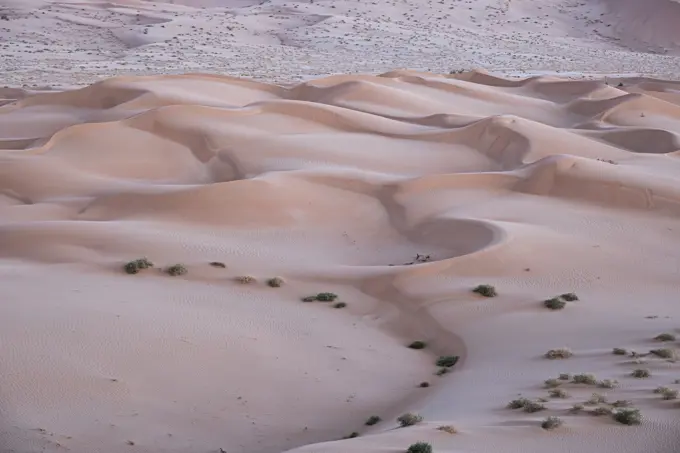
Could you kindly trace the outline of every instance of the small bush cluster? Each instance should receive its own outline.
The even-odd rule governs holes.
[[[328,292],[325,292],[321,293],[316,294],[318,295],[313,296],[309,296],[302,299],[305,302],[311,302],[315,301],[326,302],[331,302],[335,301],[338,297],[338,295],[333,293]]]
[[[347,303],[343,302],[338,302],[333,305],[333,308],[339,309],[344,308],[347,306]]]
[[[541,402],[535,401],[525,398],[520,398],[510,402],[507,407],[510,409],[522,409],[526,412],[531,413],[537,412],[545,409],[545,406]]]
[[[452,368],[458,361],[459,360],[459,356],[441,356],[437,359],[436,364],[439,367]]]
[[[255,283],[256,281],[255,277],[248,275],[244,275],[246,276],[240,276],[236,277],[236,281],[242,284],[248,284]]]
[[[560,348],[558,349],[552,349],[545,353],[544,357],[548,358],[549,359],[564,359],[569,358],[573,355],[572,351],[568,348]]]
[[[143,270],[149,268],[153,268],[154,264],[146,258],[139,258],[141,259],[134,260],[129,262],[124,265],[124,269],[127,274],[136,274]]]
[[[437,427],[437,430],[445,432],[451,434],[455,434],[458,432],[457,431],[454,426],[448,425],[444,425]]]
[[[628,400],[617,400],[610,404],[614,407],[616,408],[629,407],[633,405],[632,401]]]
[[[269,279],[267,282],[268,286],[275,288],[281,287],[284,283],[284,279],[280,277],[276,277]]]
[[[680,392],[678,390],[669,388],[670,387],[661,386],[663,387],[657,387],[654,391],[654,393],[661,394],[662,398],[665,400],[672,400],[677,399]]]
[[[544,301],[544,305],[548,308],[553,310],[557,310],[562,309],[566,306],[566,302],[562,300],[559,298],[552,298]]]
[[[485,297],[495,297],[497,296],[497,292],[494,286],[486,284],[481,284],[483,285],[479,285],[472,290],[473,292],[481,295]]]
[[[567,373],[561,373],[558,378],[560,380],[564,381],[568,381],[571,379],[571,375]]]
[[[180,276],[188,273],[187,269],[184,265],[180,264],[176,264],[174,265],[169,267],[165,269],[165,272],[171,276]]]
[[[558,417],[554,416],[549,416],[542,422],[541,427],[546,430],[552,430],[557,428],[563,425],[563,420]]]
[[[407,413],[398,417],[397,420],[402,427],[412,426],[423,421],[423,417],[420,415],[411,413]]]
[[[620,385],[619,384],[617,380],[608,379],[600,380],[597,384],[597,386],[601,388],[612,389],[616,388]]]
[[[632,371],[631,375],[636,378],[646,378],[650,377],[651,374],[650,374],[649,370],[645,369],[636,369]]]
[[[602,416],[611,415],[612,413],[612,409],[605,407],[598,407],[589,412],[595,416]]]
[[[658,357],[666,359],[671,359],[675,357],[675,353],[672,349],[668,348],[662,348],[660,349],[656,349],[650,350],[650,353]]]
[[[674,341],[676,340],[676,336],[670,333],[664,333],[657,335],[654,339],[657,341],[667,342],[670,341]]]
[[[555,388],[562,384],[561,383],[558,379],[551,378],[544,381],[544,384],[545,388]]]
[[[579,299],[576,294],[572,292],[573,293],[567,293],[563,294],[560,296],[559,297],[565,301],[570,302],[574,301],[578,301]]]
[[[365,425],[370,426],[372,426],[378,423],[382,420],[381,417],[377,416],[374,415],[374,416],[369,417],[365,423]]]
[[[414,341],[408,345],[408,348],[418,350],[423,349],[428,345],[423,341]]]
[[[612,414],[613,419],[618,422],[622,424],[629,425],[636,425],[642,423],[642,416],[639,409],[631,408],[624,408],[614,411]]]
[[[607,399],[606,396],[598,393],[593,393],[589,399],[587,400],[586,404],[591,405],[595,405],[600,404],[607,403]]]
[[[627,354],[627,350],[622,348],[613,348],[612,353],[615,355],[625,355]]]
[[[549,391],[549,393],[550,397],[555,398],[569,398],[569,395],[565,390],[557,388]]]
[[[432,453],[433,450],[431,445],[429,443],[423,442],[418,442],[409,446],[407,450],[407,453]]]
[[[421,382],[419,385],[420,388],[426,388],[430,386],[429,382]]]
[[[578,384],[595,385],[596,385],[598,381],[597,380],[595,376],[591,374],[577,374],[573,376],[572,383]]]
[[[570,412],[575,413],[577,413],[583,410],[585,406],[583,404],[579,403],[575,404],[574,404],[570,410]]]

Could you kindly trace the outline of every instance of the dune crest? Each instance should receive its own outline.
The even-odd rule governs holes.
[[[655,398],[654,387],[673,384],[680,374],[677,362],[645,357],[643,366],[610,353],[615,346],[645,352],[654,346],[654,335],[677,330],[680,250],[680,101],[677,82],[645,78],[576,81],[547,76],[508,80],[485,70],[444,75],[400,70],[377,75],[337,75],[284,86],[225,76],[202,74],[111,78],[71,91],[4,90],[0,114],[0,324],[0,450],[20,452],[218,452],[240,453],[405,451],[414,441],[430,441],[438,452],[597,451],[601,453],[669,452],[677,440],[677,402]],[[543,382],[562,373],[590,372],[622,382],[619,389],[608,390],[610,400],[632,399],[646,417],[639,427],[624,427],[612,419],[568,411],[598,389],[564,383],[572,398],[548,399],[546,411],[534,414],[505,408],[516,396],[547,397]],[[579,296],[561,311],[548,310],[542,301],[573,291]],[[399,430],[395,418],[407,412],[421,413],[425,422]],[[549,415],[562,417],[566,425],[554,434],[541,430],[541,421]],[[547,360],[544,352],[566,345],[575,352],[568,361]],[[146,256],[154,267],[126,274],[123,264]],[[458,361],[445,375],[435,364],[439,356],[456,356]],[[480,284],[494,285],[498,297],[484,297],[472,290]],[[320,293],[336,293],[337,302],[300,301]],[[649,380],[629,377],[634,366],[650,368]],[[405,347],[417,339],[427,344],[423,351]],[[458,435],[436,429],[451,424]],[[371,415],[384,420],[367,427]]]

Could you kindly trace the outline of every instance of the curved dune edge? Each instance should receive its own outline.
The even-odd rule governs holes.
[[[675,362],[650,361],[650,380],[629,379],[631,364],[610,354],[613,346],[645,351],[659,332],[677,330],[680,190],[680,102],[677,82],[627,78],[621,86],[548,77],[508,80],[480,71],[449,75],[394,71],[379,75],[337,75],[286,87],[215,75],[116,77],[76,91],[36,93],[6,91],[17,99],[0,107],[0,284],[6,290],[0,309],[0,344],[9,346],[0,364],[0,446],[11,451],[96,451],[272,453],[291,450],[310,452],[405,450],[413,441],[431,441],[437,452],[590,450],[596,444],[602,453],[661,451],[674,440],[673,403],[654,398],[653,387],[671,384],[680,370]],[[570,414],[568,408],[598,390],[567,386],[572,398],[547,402],[548,410],[533,415],[504,408],[516,395],[545,396],[542,381],[564,372],[590,372],[622,382],[610,399],[632,399],[645,413],[645,423],[628,429],[609,419]],[[554,313],[544,308],[542,300],[573,291],[581,299]],[[347,306],[337,310],[321,302],[301,303],[302,296],[334,291]],[[148,256],[156,266],[135,276],[122,273],[123,262]],[[460,356],[451,373],[437,377],[435,362],[439,355]],[[542,431],[539,423],[548,414],[563,417],[566,426],[554,434]],[[425,423],[397,430],[396,417],[406,412],[422,413]],[[566,346],[575,352],[568,361],[544,360],[545,350]],[[479,283],[495,285],[499,296],[488,299],[471,292]],[[181,262],[188,274],[170,278],[163,270]],[[404,347],[416,339],[428,342],[424,351]],[[266,286],[274,275],[285,279],[280,289]],[[369,428],[363,421],[376,414],[384,421]],[[452,435],[435,428],[453,424],[460,433]],[[257,279],[252,285],[238,283],[243,275]]]

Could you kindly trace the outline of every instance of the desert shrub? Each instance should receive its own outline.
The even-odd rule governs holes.
[[[564,300],[569,302],[574,301],[578,301],[579,299],[576,294],[572,292],[573,293],[566,293],[561,295],[560,298]]]
[[[448,368],[452,367],[456,364],[459,359],[459,356],[441,356],[437,359],[436,364],[437,366],[442,367]]]
[[[347,306],[347,303],[343,302],[338,302],[333,305],[333,308],[339,309],[344,308]]]
[[[448,368],[439,368],[435,374],[435,375],[440,376],[442,376],[450,372],[451,370]]]
[[[607,403],[607,399],[606,396],[598,393],[593,393],[590,398],[586,401],[586,404],[591,405],[595,405],[605,403]]]
[[[579,412],[583,410],[585,406],[583,404],[579,403],[575,404],[571,407],[570,412],[575,413]]]
[[[284,282],[283,278],[279,277],[275,277],[270,279],[267,281],[268,286],[276,288],[281,287],[284,283]]]
[[[317,300],[316,296],[308,296],[301,299],[303,300],[301,301],[306,302],[313,302]]]
[[[243,276],[240,276],[236,277],[236,281],[242,284],[248,284],[255,283],[256,281],[255,277],[247,275]]]
[[[671,359],[675,357],[675,353],[672,349],[668,348],[662,348],[660,349],[656,349],[650,350],[650,353],[658,357],[667,359]]]
[[[423,349],[428,345],[423,341],[414,341],[408,345],[408,348],[418,350]]]
[[[568,381],[571,379],[571,375],[568,373],[560,373],[558,378],[559,380]]]
[[[549,393],[550,397],[555,398],[567,398],[570,396],[569,395],[565,390],[557,388],[558,389],[553,389],[549,391]]]
[[[357,432],[352,432],[352,433],[344,437],[344,439],[349,439],[359,437],[359,433]]]
[[[418,442],[409,446],[407,450],[407,453],[432,453],[433,450],[431,444],[424,442]]]
[[[370,416],[365,423],[365,425],[370,426],[372,426],[378,423],[382,420],[381,417],[377,416]]]
[[[210,265],[214,267],[222,268],[226,268],[226,265],[224,263],[220,262],[211,262]]]
[[[430,386],[429,382],[421,382],[419,385],[420,388],[426,388]]]
[[[617,380],[608,379],[600,380],[597,384],[597,386],[601,388],[612,389],[616,388],[620,385],[619,384]]]
[[[455,434],[458,432],[457,431],[454,426],[448,425],[443,425],[436,428],[437,430],[445,432],[451,434]]]
[[[645,378],[650,377],[651,374],[650,374],[649,370],[645,369],[636,369],[632,371],[631,375],[636,378]]]
[[[557,387],[562,384],[561,383],[558,379],[551,378],[544,381],[544,386],[547,388],[553,388]]]
[[[612,414],[612,410],[610,408],[604,407],[598,407],[589,412],[595,416],[601,416],[610,415]]]
[[[540,411],[545,410],[545,406],[541,402],[529,401],[530,402],[525,405],[524,405],[523,409],[525,412],[532,413]]]
[[[629,400],[617,400],[610,404],[614,407],[617,408],[628,407],[632,406],[633,403]]]
[[[595,376],[591,374],[577,374],[573,376],[572,382],[576,384],[596,385],[598,381],[597,380]]]
[[[481,284],[483,285],[479,285],[472,290],[473,292],[481,295],[485,297],[493,297],[497,296],[497,292],[494,286],[485,284]]]
[[[540,397],[536,398],[536,401],[542,403],[546,403],[550,400],[547,398],[543,397]]]
[[[612,353],[615,355],[625,355],[627,354],[627,350],[622,348],[613,348]]]
[[[642,416],[639,409],[631,408],[624,408],[614,411],[612,414],[613,419],[618,422],[622,424],[629,425],[635,425],[640,424],[642,420]]]
[[[552,430],[557,428],[563,425],[563,421],[559,417],[553,416],[549,416],[542,422],[541,427],[546,430]]]
[[[566,302],[561,299],[556,297],[557,298],[554,298],[548,299],[544,301],[544,306],[550,309],[555,310],[563,309],[566,305]]]
[[[153,263],[146,258],[139,258],[141,259],[134,260],[129,262],[124,265],[124,271],[128,274],[136,274],[145,269],[153,267]]]
[[[661,386],[663,387],[657,387],[654,391],[654,393],[661,394],[662,398],[665,400],[672,400],[677,399],[680,392],[678,390],[669,388],[670,387]]]
[[[548,358],[549,359],[564,359],[569,358],[573,355],[572,351],[568,348],[559,348],[557,349],[552,349],[545,353],[544,357]]]
[[[174,265],[169,267],[164,271],[171,276],[180,276],[188,273],[187,269],[184,265],[180,264],[176,264]]]
[[[512,409],[518,409],[523,408],[527,405],[532,402],[530,399],[522,397],[511,401],[512,402],[508,403],[507,408]]]
[[[663,333],[658,335],[654,338],[654,339],[658,341],[661,341],[665,342],[670,341],[674,341],[676,340],[676,336],[670,333]]]
[[[423,417],[420,415],[411,413],[407,413],[398,417],[397,420],[400,423],[401,427],[405,427],[414,425],[423,421]]]
[[[324,293],[319,293],[315,296],[317,301],[326,302],[330,302],[335,301],[338,297],[338,295],[331,293],[326,292]]]

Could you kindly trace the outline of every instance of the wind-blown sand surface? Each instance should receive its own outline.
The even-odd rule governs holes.
[[[275,453],[299,447],[306,452],[402,452],[416,440],[432,442],[436,452],[513,452],[672,453],[679,451],[680,402],[663,400],[653,389],[662,385],[680,389],[680,364],[651,356],[637,360],[611,354],[614,346],[645,353],[659,344],[652,339],[661,332],[678,332],[680,269],[680,83],[646,79],[603,81],[570,81],[549,77],[511,81],[476,71],[452,76],[396,71],[378,76],[332,76],[286,88],[243,79],[198,75],[113,78],[76,91],[38,94],[15,89],[0,91],[6,105],[0,107],[0,287],[0,449],[4,452],[183,452]],[[611,390],[565,383],[570,399],[547,401],[545,411],[530,414],[504,407],[518,395],[545,397],[544,379],[581,371],[621,382]],[[644,414],[641,426],[623,426],[606,417],[569,413],[570,406],[588,399],[593,391],[632,401]],[[572,290],[580,298],[558,311],[546,309],[541,301]],[[301,302],[301,297],[330,290],[348,307]],[[122,264],[145,255],[158,266],[135,275],[124,274]],[[435,376],[438,355],[460,355],[450,374]],[[396,417],[408,411],[424,415],[424,423],[397,430]],[[570,347],[575,355],[567,360],[548,360],[542,354],[558,347]],[[485,299],[470,290],[483,283],[495,285],[499,296]],[[553,432],[540,429],[547,415],[560,416],[566,424]],[[173,278],[160,270],[179,262],[189,273]],[[635,380],[632,369],[649,368],[652,377]],[[281,288],[268,287],[265,281],[278,275],[286,281]],[[415,339],[429,343],[423,351],[405,347]],[[371,428],[363,424],[373,414],[384,420]],[[454,425],[457,435],[436,430],[439,425]],[[234,280],[245,274],[258,279],[249,285]],[[359,438],[338,440],[356,430]]]

